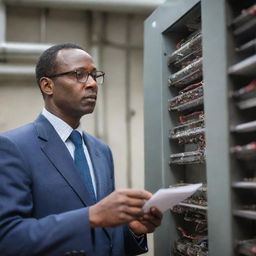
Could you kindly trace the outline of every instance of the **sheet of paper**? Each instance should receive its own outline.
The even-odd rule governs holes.
[[[187,185],[183,186],[173,187],[165,189],[161,189],[156,192],[144,205],[143,208],[144,212],[148,212],[151,207],[155,207],[159,209],[162,213],[176,205],[190,196],[198,189],[202,186],[202,182],[197,184]]]

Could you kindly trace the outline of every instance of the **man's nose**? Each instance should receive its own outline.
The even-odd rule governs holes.
[[[89,75],[87,80],[85,84],[86,87],[97,87],[97,83],[93,78],[91,75]]]

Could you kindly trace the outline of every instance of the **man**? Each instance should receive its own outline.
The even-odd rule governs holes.
[[[45,107],[35,122],[14,130],[0,134],[0,256],[37,255],[55,256],[64,255],[78,255],[111,256],[134,255],[146,252],[147,248],[145,233],[153,232],[160,224],[162,215],[158,210],[153,207],[149,213],[144,213],[142,209],[145,200],[150,199],[151,195],[148,191],[127,189],[114,191],[114,180],[112,154],[108,146],[94,137],[82,132],[79,123],[82,116],[93,112],[97,97],[97,84],[102,82],[105,73],[96,70],[91,56],[80,47],[73,44],[64,44],[51,47],[42,54],[37,64],[36,71],[36,78],[44,99]]]

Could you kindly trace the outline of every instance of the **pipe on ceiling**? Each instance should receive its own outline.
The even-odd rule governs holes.
[[[19,75],[26,76],[33,76],[35,73],[35,67],[33,66],[27,66],[21,65],[23,66],[13,65],[7,65],[4,64],[0,65],[0,75],[9,76],[21,76]]]
[[[6,13],[5,6],[1,0],[0,1],[0,42],[4,42],[5,41],[6,27]]]
[[[27,43],[11,42],[4,42],[0,43],[0,52],[3,53],[7,53],[20,54],[22,53],[36,55],[40,54],[52,45],[50,44],[31,43]]]
[[[25,58],[25,59],[37,57],[44,51],[52,45],[48,44],[30,43],[29,43],[7,42],[0,42],[0,58],[4,59],[5,58],[16,58],[14,59],[21,58]]]
[[[5,3],[9,5],[14,5],[43,7],[44,8],[62,8],[77,9],[105,11],[123,12],[142,13],[148,13],[153,11],[161,4],[166,0],[4,0]]]

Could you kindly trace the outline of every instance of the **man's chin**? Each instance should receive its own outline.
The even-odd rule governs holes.
[[[95,105],[92,107],[88,108],[88,107],[85,109],[83,109],[82,114],[82,116],[85,115],[93,113],[94,109],[95,109]]]

